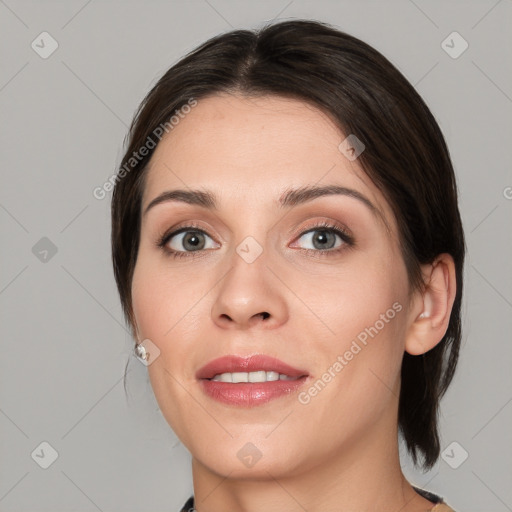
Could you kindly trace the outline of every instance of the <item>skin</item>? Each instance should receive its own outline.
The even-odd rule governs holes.
[[[174,189],[209,189],[217,195],[217,211],[176,201],[159,203],[142,216],[140,247],[132,284],[133,306],[139,340],[150,339],[161,353],[148,367],[149,377],[163,415],[191,454],[196,508],[199,512],[244,511],[353,511],[406,512],[430,510],[434,504],[418,495],[404,477],[398,457],[397,418],[401,363],[404,351],[419,355],[437,345],[446,330],[455,292],[454,263],[448,255],[440,255],[434,264],[422,267],[427,285],[424,291],[411,291],[405,266],[399,249],[396,223],[388,202],[355,161],[351,161],[337,148],[345,136],[328,116],[304,102],[277,97],[250,98],[218,94],[201,100],[159,143],[149,165],[141,211],[162,192]],[[307,405],[299,402],[297,392],[249,409],[220,403],[204,394],[194,374],[200,367],[219,356],[266,354],[309,372],[308,389],[349,349],[353,340],[397,303],[402,308]],[[205,249],[174,259],[155,243],[161,234],[194,221],[204,233]],[[354,197],[333,194],[283,210],[277,200],[290,187],[334,184],[356,190],[374,204],[376,213]],[[348,229],[356,241],[353,247],[335,237],[339,253],[315,248],[309,232],[321,221],[329,221]],[[264,252],[249,264],[235,250],[248,235],[255,239]],[[248,441],[256,446],[262,457],[254,466],[246,467],[236,454]],[[186,252],[181,234],[166,246]]]

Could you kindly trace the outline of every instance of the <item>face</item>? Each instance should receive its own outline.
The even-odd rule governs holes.
[[[345,457],[355,448],[386,441],[395,428],[404,340],[410,319],[408,279],[390,206],[351,156],[338,148],[345,137],[327,116],[306,103],[278,97],[247,98],[221,95],[202,99],[160,142],[151,159],[143,196],[140,246],[132,284],[134,313],[140,340],[149,339],[161,353],[147,367],[155,396],[168,422],[198,462],[218,474],[252,478],[269,473],[275,476],[296,474],[334,457]],[[162,194],[178,190],[211,193],[210,198],[177,194],[163,201]],[[324,189],[311,195],[292,192],[310,187]]]

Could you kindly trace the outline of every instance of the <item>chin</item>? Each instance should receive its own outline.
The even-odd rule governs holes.
[[[293,447],[291,452],[284,451],[282,446],[265,441],[263,437],[260,444],[256,438],[254,441],[238,440],[231,439],[227,444],[216,444],[215,449],[205,446],[192,448],[191,452],[193,457],[201,464],[207,467],[213,472],[223,477],[252,480],[267,480],[272,477],[281,477],[301,472],[304,468],[305,464],[303,451],[297,451]]]

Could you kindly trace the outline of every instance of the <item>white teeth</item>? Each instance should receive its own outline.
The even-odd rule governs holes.
[[[267,372],[266,373],[266,381],[275,381],[279,380],[280,374],[277,372],[269,371]]]
[[[255,372],[251,372],[247,374],[248,376],[248,382],[254,383],[255,382],[265,382],[267,379],[266,372],[264,371],[257,371]]]
[[[235,383],[244,382],[248,382],[248,378],[249,376],[247,373],[243,372],[236,372],[231,374],[232,376],[232,382]]]
[[[233,383],[238,383],[242,382],[258,383],[281,380],[296,380],[296,377],[292,377],[272,371],[256,371],[254,372],[244,372],[224,373],[215,375],[211,380],[215,381]]]

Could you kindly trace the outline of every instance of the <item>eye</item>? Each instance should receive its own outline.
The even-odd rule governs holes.
[[[302,240],[302,248],[306,250],[323,251],[330,251],[337,252],[338,248],[340,251],[345,245],[352,246],[354,242],[351,236],[346,233],[341,227],[328,224],[322,224],[314,227],[303,233],[298,239],[298,244]]]
[[[338,245],[334,245],[337,243],[336,237],[340,238],[338,235],[331,231],[324,229],[317,229],[310,231],[301,236],[299,240],[304,239],[309,246],[303,248],[310,249],[324,250],[336,248],[341,245],[341,241],[338,240]]]
[[[186,255],[186,253],[201,251],[205,249],[211,249],[216,247],[215,243],[211,237],[201,230],[191,228],[190,225],[186,227],[183,227],[174,232],[164,236],[158,244],[168,252],[176,256]]]
[[[325,222],[324,221],[304,232],[291,247],[299,246],[306,251],[313,251],[323,256],[332,255],[354,245],[354,240],[352,236],[348,234],[343,227]],[[161,248],[166,254],[175,258],[199,255],[203,254],[205,250],[218,248],[220,245],[216,242],[204,231],[193,225],[188,225],[180,228],[170,233],[164,234],[157,242],[157,246]]]

